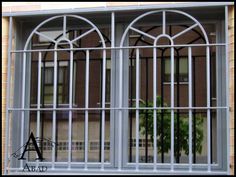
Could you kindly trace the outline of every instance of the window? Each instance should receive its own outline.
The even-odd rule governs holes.
[[[174,76],[174,80],[176,81],[178,80],[180,82],[187,82],[188,80],[188,62],[187,58],[180,58],[179,60],[178,75],[177,72],[177,61],[176,61],[177,59],[174,60],[175,69],[174,74],[175,72]],[[171,74],[170,69],[171,63],[169,58],[165,60],[165,82],[170,82],[171,80]]]
[[[68,63],[70,62],[65,61],[62,61],[58,62],[59,67],[58,70],[58,92],[57,90],[58,96],[58,104],[64,104],[68,103],[68,100],[69,96],[68,91],[69,87],[68,86]],[[42,91],[43,99],[45,104],[52,104],[53,96],[53,74],[54,70],[53,66],[53,62],[45,62],[45,65],[42,65],[42,69],[41,73],[45,72],[45,84],[43,84],[41,89]],[[76,79],[75,77],[74,77],[73,85],[76,83],[74,83]],[[76,73],[75,66],[76,66],[74,63],[74,70]],[[45,66],[45,70],[44,72],[44,68]],[[44,95],[43,93],[44,90]]]
[[[35,152],[27,152],[28,161],[20,162],[16,159],[11,159],[9,171],[13,169],[20,171],[25,163],[46,165],[51,171],[70,170],[77,172],[109,170],[120,172],[138,172],[155,174],[159,172],[169,174],[173,172],[205,174],[206,172],[223,174],[227,173],[228,164],[227,160],[228,154],[224,150],[227,145],[227,108],[226,100],[227,96],[225,74],[227,69],[224,54],[226,47],[224,36],[224,30],[220,27],[224,21],[224,8],[216,9],[212,7],[212,11],[203,10],[207,19],[203,19],[198,9],[176,10],[163,10],[128,12],[117,12],[107,18],[106,13],[98,15],[85,14],[83,17],[79,15],[59,15],[36,23],[36,28],[30,30],[30,34],[24,37],[29,39],[21,42],[25,45],[25,50],[17,50],[12,52],[15,57],[15,76],[14,99],[13,107],[8,107],[13,121],[12,128],[19,135],[11,134],[11,139],[21,138],[12,144],[12,152],[18,147],[22,147],[30,132],[43,139],[48,139],[57,145],[51,145],[44,142],[39,143],[44,158],[43,162],[35,161]],[[214,13],[219,13],[220,19],[216,19]],[[22,77],[22,82],[16,80]],[[220,65],[222,69],[216,68]]]

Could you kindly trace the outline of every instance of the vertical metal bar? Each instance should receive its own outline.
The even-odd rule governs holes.
[[[174,107],[174,49],[175,48],[171,47],[171,107]],[[172,108],[171,113],[171,171],[175,170],[173,169],[174,157],[174,111]]]
[[[165,106],[164,105],[164,83],[163,85],[164,80],[165,66],[164,51],[166,50],[162,50],[161,61],[161,107]],[[161,162],[164,163],[164,111],[162,108],[161,113]]]
[[[188,49],[188,71],[189,75],[188,73],[189,86],[188,84],[189,88],[188,87],[189,94],[189,107],[192,107],[192,51],[190,46]],[[189,112],[189,171],[192,171],[192,109],[190,109]]]
[[[37,103],[37,108],[40,109],[41,95],[41,62],[42,56],[41,52],[39,52],[38,65],[38,88]],[[40,110],[38,110],[37,113],[37,133],[36,133],[37,135],[35,136],[40,137],[40,121],[41,123],[40,116]],[[37,167],[38,165],[38,160],[37,162]],[[37,157],[38,159],[38,156]]]
[[[118,141],[119,146],[118,149],[118,168],[119,172],[121,170],[122,160],[122,109],[121,111],[122,105],[122,99],[123,101],[122,96],[123,96],[122,92],[123,84],[122,85],[123,76],[122,72],[123,68],[123,52],[121,48],[119,51],[120,62],[119,65],[119,110],[120,108],[119,112],[119,116],[118,133],[118,138],[119,136]]]
[[[102,111],[102,140],[101,144],[102,142],[101,157],[101,170],[104,170],[104,158],[105,154],[104,149],[105,133],[105,109],[104,111],[105,105],[105,101],[106,85],[106,52],[107,51],[103,50],[103,74],[102,78],[103,76],[102,89],[102,106],[103,110]]]
[[[86,50],[86,74],[85,78],[86,76],[85,87],[85,108],[88,108],[89,104],[89,50]],[[88,154],[88,110],[85,110],[85,162],[84,166],[85,170],[87,170]]]
[[[71,153],[72,149],[71,147],[72,141],[72,111],[71,109],[73,105],[73,52],[71,49],[70,54],[70,69],[69,86],[69,109],[70,107],[69,114],[69,120],[68,137],[69,141],[68,146],[68,168],[71,168],[71,161],[72,151]],[[73,48],[73,46],[70,42],[70,48]]]
[[[111,46],[112,48],[115,47],[115,14],[113,11],[111,14]]]
[[[177,140],[177,145],[176,149],[177,149],[176,159],[176,163],[179,163],[180,158],[179,160],[180,144],[179,140],[180,138],[179,132],[180,128],[179,115],[179,109],[177,109],[177,124],[176,131],[177,129],[176,134],[177,134],[176,137],[177,135],[176,142]],[[179,61],[180,63],[179,55],[179,51],[177,50],[176,66],[176,73],[177,89],[177,97],[176,101],[177,103],[177,107],[179,107],[179,99],[180,101],[179,92]]]
[[[213,85],[212,87],[213,81],[213,77],[212,79],[213,74],[211,73],[212,71],[212,60],[213,62],[211,55],[211,51],[209,48],[210,52],[210,60],[209,58],[210,62],[209,60],[210,66],[209,70],[210,76],[209,75],[210,81],[210,107],[212,107],[212,93]],[[212,111],[212,109],[210,109],[210,118],[211,116],[210,123],[210,139],[211,153],[211,164],[213,159],[212,158],[213,157],[212,144],[213,139],[212,138],[212,132],[213,134],[212,129],[212,114],[213,116]]]
[[[140,95],[139,90],[139,50],[137,47],[136,52],[136,170],[138,170],[139,166],[139,109],[138,111],[139,105],[139,93]]]
[[[147,164],[148,160],[148,113],[147,111],[149,110],[145,110],[145,161]],[[148,81],[148,70],[149,72],[148,67],[148,58],[145,59],[146,65],[146,95],[145,102],[146,102],[145,106],[148,107],[148,93],[149,89],[148,84],[149,86]]]
[[[130,61],[130,99],[129,106],[132,107],[133,105],[133,59],[131,54]],[[133,128],[132,121],[133,111],[131,110],[129,110],[129,117],[130,125],[129,123],[130,127],[129,125],[130,132],[129,130],[130,140],[130,162],[132,162],[132,126]]]
[[[57,51],[54,51],[54,77],[53,94],[53,109],[54,107],[53,114],[52,131],[52,141],[55,142],[56,140],[56,110],[55,110],[57,102],[57,64],[58,66],[57,59]],[[52,149],[52,169],[54,169],[55,165],[55,164],[56,146],[53,146]],[[55,45],[55,49],[57,46],[57,42]]]
[[[66,16],[63,16],[63,36],[65,39],[66,35]]]
[[[23,66],[22,71],[23,69],[22,73],[23,71],[22,86],[22,109],[24,109],[25,105],[25,85],[26,69],[26,52],[24,52],[23,55]],[[23,146],[24,142],[24,121],[25,111],[22,110],[21,113],[21,147]],[[23,168],[23,162],[21,159],[20,164],[20,168]],[[21,155],[23,152],[23,147],[21,150]]]
[[[162,30],[162,34],[165,34],[166,32],[166,12],[164,11],[162,11],[163,15],[162,13],[162,25],[163,29]]]
[[[211,120],[210,114],[210,110],[211,109],[207,109],[207,159],[208,167],[208,171],[211,171],[211,150],[210,137],[211,139],[210,134],[210,118]],[[206,62],[206,66],[207,82],[207,107],[209,108],[210,106],[210,50],[208,45],[206,48],[206,57],[207,55]]]
[[[68,102],[68,106],[70,106],[70,67],[71,65],[69,61],[67,61],[68,65],[68,68],[66,70],[62,68],[61,69],[63,71],[67,72],[67,78],[68,82],[67,86],[65,83],[61,84],[66,86],[64,87],[67,87],[65,93],[61,95],[64,95],[64,99],[62,96],[62,102]],[[71,48],[73,48],[73,43],[72,46]],[[60,69],[60,67],[58,68]],[[70,51],[69,52],[70,54]],[[73,92],[72,93],[73,95]]]
[[[156,79],[157,81],[156,74],[156,57],[157,59],[156,53],[157,51],[155,47],[153,50],[153,109],[154,107],[153,114],[153,125],[154,137],[153,135],[154,139],[153,141],[154,145],[153,153],[154,170],[156,170],[157,156],[157,135],[156,137],[157,131],[157,126],[156,128],[157,123],[156,118],[157,120],[156,109],[156,89],[157,91],[156,84],[157,86]]]
[[[99,136],[99,162],[101,162],[101,156],[102,140],[102,119],[100,119],[99,122],[99,133],[100,131]],[[100,106],[102,107],[102,91],[103,75],[103,69],[102,71],[103,64],[103,60],[100,60],[102,61],[98,64],[100,64],[100,69],[101,67],[100,72],[100,79],[101,77],[100,86],[100,104],[101,102]],[[102,117],[102,110],[100,110],[100,117]]]
[[[59,78],[60,62],[61,61],[57,60],[57,79],[56,83],[57,81],[57,86],[56,91],[57,89],[56,98],[56,107],[60,106],[59,105],[59,98],[58,94]],[[58,134],[59,128],[59,124],[56,120],[56,124],[55,127],[56,125],[55,133],[56,138],[55,136],[55,142],[58,142]],[[58,157],[58,149],[55,149],[55,161],[57,161]],[[67,78],[69,81],[68,75],[69,77],[68,70],[67,72]],[[67,90],[68,92],[68,89]]]
[[[42,101],[41,99],[42,104],[42,108],[46,107],[45,106],[45,97],[44,99],[45,91],[45,66],[46,60],[45,62],[46,54],[44,54],[43,61],[42,77]],[[40,114],[42,114],[42,119],[41,134],[42,139],[44,136],[44,119],[45,113],[44,111]],[[43,146],[41,146],[41,152],[43,155]]]
[[[196,109],[193,109],[193,163],[196,163]],[[192,80],[193,84],[193,106],[196,107],[196,78],[195,65],[196,67],[195,62],[196,62],[195,59],[196,59],[194,56],[192,61],[193,63],[193,82]]]
[[[111,62],[111,66],[110,77],[112,78],[116,78],[117,69],[116,71],[115,67],[116,69],[116,63],[117,63],[115,59],[117,55],[116,52],[117,51],[113,49],[113,51],[111,48],[111,56],[110,60]],[[118,100],[116,102],[116,94],[113,94],[115,86],[118,81],[115,80],[117,79],[112,80],[111,78],[110,83],[110,103],[111,108],[113,105],[115,106]],[[111,46],[112,48],[115,47],[115,12],[112,12],[111,15]],[[114,155],[115,144],[114,137],[118,135],[112,134],[110,137],[110,157],[111,163],[115,163],[114,159],[116,155]],[[112,124],[116,121],[115,120],[114,118],[117,113],[113,110],[110,110],[110,121],[112,125],[114,125],[116,124]],[[110,131],[112,131],[112,126],[110,127]],[[114,95],[114,100],[113,98],[111,95]]]
[[[5,141],[5,157],[4,168],[4,172],[5,176],[7,174],[8,158],[8,150],[9,136],[9,112],[8,110],[10,102],[10,90],[11,72],[11,52],[10,52],[12,48],[12,17],[9,17],[9,23],[8,46],[8,64],[7,81],[7,86],[6,90],[7,94],[6,101],[6,119],[5,136],[6,136]]]
[[[225,44],[226,42],[225,49],[225,53],[226,71],[226,104],[227,108],[226,113],[226,119],[227,141],[227,173],[230,174],[230,129],[229,122],[230,124],[229,118],[230,120],[229,109],[229,76],[230,78],[229,71],[229,63],[228,54],[229,50],[228,45],[228,39],[229,35],[228,30],[228,6],[225,6]],[[233,120],[233,117],[232,118]]]

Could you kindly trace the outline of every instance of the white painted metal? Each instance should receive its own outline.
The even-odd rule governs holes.
[[[106,52],[107,51],[103,50],[103,63],[102,67],[103,72],[102,77],[102,106],[103,110],[102,111],[102,130],[101,135],[102,133],[101,146],[102,146],[101,149],[101,169],[104,170],[104,157],[105,153],[104,149],[105,133],[105,109],[104,111],[105,105],[105,97],[106,89],[105,91],[106,87]]]
[[[171,164],[171,171],[175,170],[174,169],[174,165],[173,167],[174,163],[174,111],[172,108],[171,113],[171,160],[170,158]],[[171,51],[171,107],[174,107],[174,49],[172,46]]]
[[[154,166],[154,170],[156,170],[157,156],[157,135],[156,137],[157,133],[157,119],[156,121],[157,117],[156,112],[157,112],[156,107],[157,109],[156,103],[157,99],[156,101],[157,93],[157,81],[156,83],[157,78],[156,76],[157,70],[156,72],[157,68],[156,69],[157,61],[157,51],[155,47],[153,50],[153,110],[154,108],[153,113],[153,131],[154,135],[153,138],[154,136],[153,144],[154,142],[153,147],[153,154]],[[155,42],[154,45],[156,44]]]
[[[23,108],[25,109],[19,108],[8,108],[8,111],[39,111],[37,110],[44,111],[51,111],[55,110],[59,111],[68,110],[137,110],[135,109],[137,108],[130,107],[124,107],[120,108],[116,107],[106,108],[100,108],[97,107],[93,108],[71,108],[73,109],[67,108],[39,108],[41,109],[33,108]],[[147,107],[140,107],[138,108],[136,109],[142,110],[152,110],[156,109],[161,110],[161,109],[166,110],[187,110],[192,109],[190,110],[197,109],[205,110],[209,109],[213,110],[220,109],[229,109],[225,106],[219,107],[219,106],[217,107],[159,107],[155,108]]]
[[[123,98],[122,100],[123,95],[122,92],[123,86],[122,81],[123,83],[123,54],[122,50],[119,50],[119,58],[120,56],[119,61],[119,105],[118,107],[120,108],[119,113],[119,118],[118,116],[119,121],[118,128],[119,132],[118,139],[119,144],[118,151],[118,170],[121,171],[122,159],[122,112],[123,112],[121,108],[122,108],[122,104]]]
[[[43,53],[39,52],[38,63],[38,88],[37,92],[38,90],[37,101],[37,106],[38,110],[40,107],[41,95],[41,64],[42,54]],[[40,118],[40,110],[37,111],[37,128],[36,132],[37,130],[36,135],[38,137],[40,137],[40,121],[41,123]],[[38,160],[37,162],[37,167],[38,165]],[[38,159],[38,154],[37,157]]]
[[[74,68],[73,65],[74,62],[73,57],[73,51],[70,51],[70,68],[69,85],[69,108],[71,109],[73,105],[73,71],[74,73],[73,68]],[[72,146],[72,110],[69,110],[69,118],[68,139],[69,140],[68,145],[68,167],[70,170],[71,166]],[[73,47],[72,43],[68,41],[70,45],[70,48],[74,48]]]
[[[162,33],[162,34],[166,34],[166,13],[163,9],[162,14],[162,30],[163,28]]]
[[[167,45],[145,46],[131,46],[113,47],[101,47],[97,48],[93,47],[87,48],[82,48],[64,49],[45,49],[23,50],[11,50],[11,53],[19,53],[40,52],[40,51],[43,52],[49,51],[47,52],[58,51],[66,51],[71,50],[75,51],[90,50],[108,50],[115,49],[113,50],[124,49],[133,49],[137,48],[142,49],[149,48],[153,48],[157,47],[158,48],[162,47],[163,48],[180,47],[196,47],[213,46],[224,46],[227,44],[225,43],[212,43],[210,44],[183,44]]]
[[[85,107],[88,108],[89,106],[89,52],[87,49],[86,54],[86,68],[85,85]],[[85,170],[87,170],[88,154],[88,122],[89,124],[88,119],[88,110],[86,110],[85,113],[85,162],[84,166]]]
[[[56,133],[56,111],[61,110],[69,111],[68,140],[69,141],[68,160],[68,169],[72,172],[71,151],[72,125],[72,110],[85,110],[85,157],[83,169],[87,171],[90,164],[88,160],[88,114],[89,110],[102,110],[102,126],[101,133],[102,137],[101,142],[101,163],[97,163],[104,172],[109,171],[104,169],[105,164],[104,160],[105,150],[104,152],[105,130],[105,110],[118,110],[118,162],[117,170],[121,173],[125,172],[122,165],[123,160],[122,156],[123,152],[122,145],[123,141],[122,138],[123,110],[136,110],[136,152],[135,167],[136,171],[141,172],[144,170],[140,169],[139,156],[139,110],[153,110],[153,120],[154,142],[153,157],[154,155],[153,169],[146,172],[154,173],[159,164],[157,162],[157,129],[156,125],[157,121],[157,109],[167,109],[171,110],[171,142],[170,163],[167,164],[171,167],[169,173],[178,172],[173,168],[177,165],[174,162],[174,110],[189,110],[189,171],[179,171],[185,173],[192,172],[194,164],[192,164],[192,109],[203,109],[207,110],[207,171],[212,173],[211,164],[210,129],[210,109],[227,109],[227,116],[228,114],[228,101],[227,106],[219,107],[210,107],[210,46],[225,46],[227,52],[227,39],[225,43],[209,44],[206,32],[200,23],[194,18],[188,14],[180,11],[172,10],[165,10],[161,11],[154,11],[145,13],[132,21],[126,29],[121,39],[120,46],[115,48],[115,15],[112,11],[111,18],[111,27],[112,25],[111,36],[112,40],[111,47],[106,47],[102,35],[96,26],[84,17],[72,15],[57,16],[49,19],[38,25],[32,32],[28,38],[25,45],[24,50],[13,50],[9,49],[9,59],[12,52],[13,53],[23,53],[23,72],[22,97],[21,108],[11,108],[7,105],[7,112],[12,111],[21,111],[21,145],[23,145],[24,135],[24,123],[25,111],[37,111],[37,136],[40,136],[40,111],[48,110],[53,111],[52,134],[52,141],[55,141]],[[206,60],[207,82],[207,107],[192,107],[192,51],[191,47],[201,47],[206,46],[206,52],[207,56]],[[188,47],[189,85],[189,107],[174,107],[174,47]],[[170,48],[171,52],[171,107],[157,107],[156,102],[157,86],[157,69],[156,65],[157,51],[157,47]],[[140,83],[139,79],[140,75],[139,62],[139,50],[145,48],[153,48],[153,108],[147,107],[139,108],[139,101],[140,93],[139,89]],[[101,108],[93,108],[89,107],[89,60],[90,50],[103,50],[102,98],[102,104]],[[123,49],[132,49],[132,48],[136,49],[136,108],[127,107],[123,107],[123,98],[123,59]],[[118,107],[105,108],[106,78],[106,50],[119,50],[119,85],[118,89],[119,97]],[[41,51],[54,51],[54,69],[53,102],[53,108],[40,108],[41,66]],[[56,103],[57,91],[57,51],[70,51],[69,108],[58,108]],[[76,50],[86,50],[85,102],[85,108],[73,108],[73,54]],[[26,53],[38,51],[39,52],[38,77],[38,95],[37,108],[25,108],[25,93],[26,71]],[[57,49],[58,41],[56,41],[38,31],[41,26],[46,23],[57,18],[63,18],[63,40],[67,40],[70,44],[70,49]],[[132,26],[138,21],[138,20],[146,16],[161,12],[162,14],[162,34],[156,37],[146,33]],[[188,17],[195,22],[192,26],[180,32],[172,37],[166,34],[166,13],[176,13]],[[66,38],[67,17],[73,17],[84,21],[90,24],[92,28],[86,32],[71,41]],[[174,45],[174,39],[196,27],[199,27],[206,40],[206,44],[196,44]],[[122,46],[129,30],[132,30],[154,40],[154,46]],[[102,47],[98,48],[73,48],[72,43],[88,35],[96,30],[102,41]],[[55,49],[27,50],[28,45],[34,33],[49,40],[55,44]],[[156,45],[157,41],[162,37],[166,37],[171,41],[171,45]],[[52,148],[52,161],[50,170],[54,171],[57,164],[55,161],[55,147]],[[20,166],[22,169],[23,163],[21,160]],[[5,164],[5,170],[7,169]]]
[[[211,140],[211,136],[210,133],[211,135],[210,121],[211,117],[210,113],[210,109],[207,109],[207,156],[208,170],[210,173],[211,169],[211,142],[210,144]],[[207,107],[210,107],[210,49],[208,45],[206,48],[206,72],[207,76],[206,80],[207,84],[206,82],[207,90]]]
[[[54,51],[54,75],[53,92],[53,108],[56,109],[57,93],[57,51]],[[52,141],[55,142],[56,142],[56,110],[53,110],[53,114],[52,129]],[[56,146],[53,146],[52,149],[52,168],[54,168],[55,164],[56,148]],[[57,44],[59,43],[56,43],[55,48],[57,48]]]
[[[136,49],[136,108],[139,108],[139,97],[140,93],[139,89],[140,83],[140,75],[139,66],[140,68],[139,61],[139,49]],[[140,110],[136,109],[136,170],[140,169],[139,168],[139,111]]]
[[[23,53],[23,68],[22,83],[22,100],[21,104],[22,102],[21,108],[24,109],[25,105],[25,85],[26,81],[25,83],[26,77],[26,53]],[[25,111],[22,111],[21,114],[21,138],[20,136],[21,142],[21,148],[24,144],[24,129],[25,125],[24,121],[25,115]],[[20,162],[20,166],[22,169],[23,165],[23,160],[21,160]],[[21,150],[21,155],[23,152],[23,147]]]
[[[189,83],[188,84],[189,87],[188,88],[189,103],[189,107],[192,107],[192,50],[190,46],[188,49],[188,73],[189,71],[188,80]],[[189,113],[189,171],[192,171],[192,111],[190,108]]]

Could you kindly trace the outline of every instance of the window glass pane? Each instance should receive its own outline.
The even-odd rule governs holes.
[[[188,72],[188,59],[186,58],[180,58],[179,63],[179,73],[182,74],[187,74]]]
[[[53,84],[53,72],[54,72],[53,68],[45,68],[45,84]]]
[[[53,93],[53,85],[46,85],[44,88],[44,94],[47,95],[52,95]]]
[[[171,74],[171,60],[169,59],[164,59],[165,61],[165,74],[168,74],[166,75]]]
[[[61,85],[62,82],[63,84],[64,76],[65,69],[61,67],[60,66],[59,71],[58,81]]]
[[[85,146],[84,141],[85,143],[84,136],[84,131],[85,123],[84,125],[85,115],[84,117],[85,113],[84,111],[73,111],[72,128],[72,142],[75,142],[74,149],[72,146],[72,161],[75,162],[83,162],[84,160],[84,150]]]

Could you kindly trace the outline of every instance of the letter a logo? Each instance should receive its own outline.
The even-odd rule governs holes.
[[[31,133],[27,142],[25,146],[25,148],[22,154],[22,156],[17,160],[24,160],[27,158],[24,158],[24,155],[26,151],[36,151],[38,156],[39,157],[34,160],[40,159],[38,160],[42,161],[43,159],[43,157],[40,151],[34,136],[32,132]],[[35,149],[33,149],[27,148],[30,143],[30,140],[32,140],[33,144]]]

